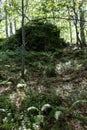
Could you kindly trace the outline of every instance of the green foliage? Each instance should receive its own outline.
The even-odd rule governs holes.
[[[11,81],[12,82],[10,91],[4,93],[8,93],[8,95],[1,93],[4,95],[0,95],[0,129],[2,128],[7,130],[18,129],[22,129],[25,127],[26,129],[37,130],[37,127],[43,122],[44,116],[41,111],[42,106],[45,104],[49,104],[51,105],[53,110],[52,111],[49,115],[49,116],[45,118],[44,129],[42,130],[49,130],[50,126],[54,130],[58,130],[57,127],[60,130],[70,130],[74,129],[72,125],[72,121],[75,119],[78,121],[82,122],[83,124],[87,125],[87,118],[85,117],[85,113],[87,101],[87,93],[83,87],[81,90],[81,86],[76,86],[73,88],[69,88],[70,90],[69,91],[64,89],[63,91],[65,94],[66,90],[69,94],[69,96],[58,96],[62,94],[62,86],[60,91],[59,89],[59,93],[54,94],[55,88],[56,81],[59,88],[62,81],[60,78],[55,75],[55,66],[59,63],[60,70],[68,71],[68,75],[71,68],[74,73],[75,74],[71,73],[72,74],[70,78],[78,76],[78,75],[74,75],[80,70],[76,68],[79,68],[85,65],[87,61],[82,61],[84,62],[78,60],[72,59],[68,62],[66,57],[63,57],[66,59],[63,61],[61,60],[63,53],[62,49],[57,49],[56,52],[38,52],[32,51],[28,52],[28,50],[25,54],[26,68],[26,76],[25,81],[21,80],[20,77],[20,62],[21,52],[19,48],[14,51],[9,50],[5,51],[0,51],[0,62],[2,66],[0,66],[1,72],[1,76],[3,76],[2,71],[3,69],[3,73],[8,75],[7,76],[4,80],[2,77],[1,78],[1,86],[2,88],[5,84],[7,89],[8,85],[5,83],[9,81]],[[22,84],[26,83],[27,87],[24,87],[24,89],[20,89],[20,94],[23,98],[21,105],[18,109],[15,103],[14,103],[10,101],[9,96],[10,92],[11,94],[17,93],[15,94],[18,96],[17,92],[18,88],[18,86],[17,88],[18,83],[24,85]],[[38,109],[40,115],[30,116],[33,115],[29,113],[32,108]],[[31,80],[33,76],[34,73],[35,75],[35,82],[33,79],[33,83],[31,83],[32,81]],[[37,91],[40,85],[42,85],[41,91]],[[67,81],[64,81],[63,85],[67,85]],[[2,64],[3,62],[6,67],[4,70],[4,66]],[[22,91],[24,91],[25,95],[24,98]],[[45,76],[42,75],[45,70]],[[71,83],[72,82],[72,78],[71,80],[69,79]],[[75,89],[78,87],[78,91]],[[60,94],[57,96],[56,94]],[[38,112],[35,113],[38,114]],[[11,62],[11,67],[10,65]],[[46,91],[43,90],[45,89]],[[45,92],[40,92],[43,91]]]
[[[84,50],[77,50],[73,52],[74,57],[76,57],[82,59],[84,58],[85,54],[84,55]]]
[[[0,98],[0,126],[1,130],[2,128],[7,130],[11,130],[9,129],[14,128],[14,126],[18,125],[16,123],[18,122],[14,122],[16,121],[12,119],[15,119],[16,114],[15,116],[15,114],[17,110],[16,109],[15,104],[11,103],[10,99],[8,95],[4,96],[5,95],[1,95]],[[2,111],[3,110],[5,111]]]
[[[15,50],[17,47],[17,45],[15,44],[17,41],[15,37],[15,35],[10,36],[12,37],[7,38],[1,42],[1,46],[0,44],[2,50],[9,50],[7,49],[11,50]]]
[[[19,61],[21,57],[21,53],[20,50],[10,51],[12,50],[8,50],[4,51],[0,51],[0,63],[5,64],[8,66],[11,66],[9,64],[11,63],[9,62],[14,62],[14,58],[15,58],[15,62],[18,62]]]
[[[61,49],[55,49],[57,50],[53,53],[53,57],[59,59],[57,58],[61,58],[63,55],[63,50]]]
[[[58,129],[59,127],[59,130],[65,130],[69,129],[71,130],[73,129],[70,123],[68,118],[74,119],[74,118],[79,120],[85,124],[86,126],[87,124],[87,118],[76,110],[78,109],[75,108],[78,108],[77,105],[81,105],[79,106],[82,107],[87,103],[87,100],[78,100],[70,105],[71,106],[67,107],[63,105],[65,101],[63,98],[58,96],[53,93],[48,94],[46,93],[38,93],[38,94],[27,92],[27,94],[20,108],[17,108],[14,103],[11,102],[9,97],[8,95],[4,96],[5,95],[0,96],[0,126],[1,130],[3,128],[7,130],[15,129],[19,129],[20,126],[22,130],[24,127],[33,130],[37,130],[37,126],[41,126],[43,130],[49,129],[51,128],[54,130]],[[68,105],[68,101],[67,99],[67,103]],[[44,125],[41,125],[42,124]]]
[[[5,43],[4,41],[6,40],[4,38],[0,38],[0,49],[3,49],[3,47]]]
[[[56,73],[55,69],[55,65],[51,65],[53,64],[50,65],[46,67],[45,66],[44,72],[45,76],[50,77],[56,77],[57,76]]]
[[[38,94],[36,99],[36,94],[33,94],[33,93],[29,95],[30,94],[27,95],[23,103],[23,107],[29,108],[28,107],[34,106],[38,108],[39,108],[43,105],[47,103],[54,105],[52,106],[60,105],[61,104],[61,100],[60,97],[53,94],[46,94],[43,92],[39,94]]]
[[[41,51],[53,51],[58,48],[63,48],[65,46],[64,39],[63,41],[60,37],[60,31],[56,26],[46,22],[47,23],[36,21],[38,20],[33,20],[35,21],[31,21],[31,22],[26,24],[25,29],[25,43],[26,41],[25,46],[26,50]],[[9,49],[14,50],[14,47],[15,49],[18,45],[20,47],[22,43],[22,35],[21,37],[22,32],[21,34],[22,29],[20,28],[21,29],[17,30],[16,34],[12,36],[7,39],[6,39],[5,43],[4,47],[5,46]]]

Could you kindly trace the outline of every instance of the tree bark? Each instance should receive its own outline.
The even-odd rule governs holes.
[[[72,31],[71,20],[67,20],[69,21],[69,25],[70,37],[70,43],[72,43]],[[69,17],[70,15],[70,11],[68,6],[67,5],[68,15]]]
[[[78,46],[80,42],[81,45],[81,41],[79,37],[78,26],[78,16],[75,6],[75,1],[73,0],[73,7],[74,15],[75,19],[74,22],[76,33],[76,42],[77,46]]]
[[[16,24],[16,20],[14,18],[14,26],[15,34],[17,29]]]
[[[12,21],[12,17],[10,20],[10,37],[13,33],[13,28]]]
[[[25,64],[25,59],[24,55],[25,51],[25,36],[24,23],[24,0],[22,0],[22,65],[21,72],[21,76],[24,80],[24,76]]]
[[[80,16],[80,32],[81,44],[82,49],[86,44],[86,42],[84,30],[84,21],[83,23],[84,19],[84,13],[82,9],[83,8],[79,8]]]
[[[5,11],[5,24],[6,36],[6,37],[10,36],[8,34],[8,19],[7,8]],[[7,4],[7,0],[6,0],[6,4]]]

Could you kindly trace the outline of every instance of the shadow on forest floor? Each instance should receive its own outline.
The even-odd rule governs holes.
[[[71,104],[76,101],[81,100],[87,100],[87,68],[86,63],[87,65],[87,58],[81,55],[78,57],[72,56],[78,54],[78,52],[75,52],[75,53],[71,55],[63,53],[62,56],[64,55],[65,57],[58,58],[57,56],[57,52],[56,54],[38,53],[39,54],[33,53],[28,53],[28,55],[25,55],[26,60],[25,73],[25,80],[21,79],[20,75],[21,67],[21,56],[13,52],[6,54],[3,52],[4,53],[0,53],[0,58],[1,56],[0,63],[0,96],[4,95],[8,95],[10,96],[12,101],[14,102],[15,101],[16,106],[19,107],[21,106],[23,101],[27,94],[35,94],[36,96],[40,94],[40,93],[44,93],[48,95],[46,96],[49,96],[53,94],[59,96],[63,99],[65,99]],[[71,121],[70,121],[72,125],[74,130],[82,130],[82,125],[80,121],[75,119],[71,119]],[[87,103],[83,108],[79,109],[83,114],[83,115],[87,116]],[[66,107],[67,107],[67,103],[63,103],[65,102],[61,103]],[[85,130],[86,126],[83,127],[85,127],[84,130]]]

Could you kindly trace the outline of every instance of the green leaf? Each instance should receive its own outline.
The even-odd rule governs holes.
[[[87,103],[87,100],[79,100],[75,102],[74,102],[70,108],[70,110],[75,108],[74,107],[78,104],[82,104]]]
[[[59,118],[62,113],[61,111],[56,111],[54,116],[56,120],[59,120]]]

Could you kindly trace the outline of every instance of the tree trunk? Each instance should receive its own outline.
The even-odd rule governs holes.
[[[14,20],[14,26],[15,34],[17,29],[16,24],[16,20]]]
[[[53,4],[52,10],[53,16],[53,22],[55,25],[55,16],[54,5],[55,4],[54,0],[52,0]]]
[[[22,0],[22,65],[21,72],[21,76],[24,80],[24,76],[25,64],[25,59],[24,55],[25,51],[25,36],[24,23],[24,0]]]
[[[5,11],[5,27],[6,33],[6,37],[8,37],[8,19],[7,8]],[[6,0],[6,4],[7,4],[7,0]]]
[[[72,43],[72,30],[71,21],[69,19],[69,25],[70,37],[70,43]],[[68,6],[67,5],[68,15],[69,17],[70,15],[70,11]]]
[[[76,43],[78,48],[79,42],[81,45],[81,41],[79,37],[78,26],[78,16],[75,6],[75,1],[73,0],[73,8],[75,20],[74,22],[76,33]]]
[[[72,30],[71,21],[69,21],[69,25],[70,31],[70,43],[72,43]]]
[[[13,33],[13,27],[12,23],[12,19],[11,17],[10,24],[10,37]]]
[[[84,29],[84,13],[81,8],[79,8],[80,16],[80,32],[81,44],[82,49],[86,44],[85,36]]]

